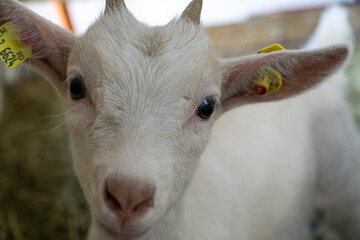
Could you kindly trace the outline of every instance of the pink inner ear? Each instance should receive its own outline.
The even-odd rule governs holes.
[[[26,46],[30,46],[34,43],[34,39],[32,38],[31,34],[30,34],[26,31],[24,30],[19,33],[19,40],[22,45]]]

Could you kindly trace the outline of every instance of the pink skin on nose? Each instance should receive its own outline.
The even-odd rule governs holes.
[[[117,177],[112,176],[107,179],[105,185],[105,200],[109,209],[119,218],[122,220],[122,230],[125,226],[125,224],[133,221],[136,219],[140,218],[154,206],[154,201],[155,187],[151,184],[137,179],[127,178],[122,179]]]

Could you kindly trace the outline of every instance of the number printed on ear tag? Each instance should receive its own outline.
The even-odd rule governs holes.
[[[0,58],[5,65],[10,69],[14,68],[26,60],[31,56],[32,52],[31,46],[26,46],[20,43],[19,38],[19,28],[11,22],[8,22],[0,27]]]

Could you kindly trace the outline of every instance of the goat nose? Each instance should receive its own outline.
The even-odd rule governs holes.
[[[111,211],[112,211],[123,220],[130,220],[134,218],[139,217],[145,214],[148,210],[154,206],[154,201],[155,187],[151,184],[145,182],[138,179],[132,179],[126,178],[122,179],[115,177],[110,177],[106,180],[105,187],[105,199],[107,204]]]

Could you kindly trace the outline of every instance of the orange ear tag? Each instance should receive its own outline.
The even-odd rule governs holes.
[[[261,75],[253,82],[252,89],[257,95],[264,95],[269,93],[274,92],[280,89],[282,85],[282,77],[279,71],[274,68],[270,67],[265,67],[264,70],[266,74],[265,75]],[[273,44],[258,51],[258,53],[267,53],[275,51],[284,50],[286,50],[279,44]]]
[[[24,31],[18,32],[19,28],[14,24],[9,21],[0,27],[0,58],[5,65],[10,69],[14,68],[26,60],[30,57],[32,53],[31,43],[31,38],[27,37]]]

